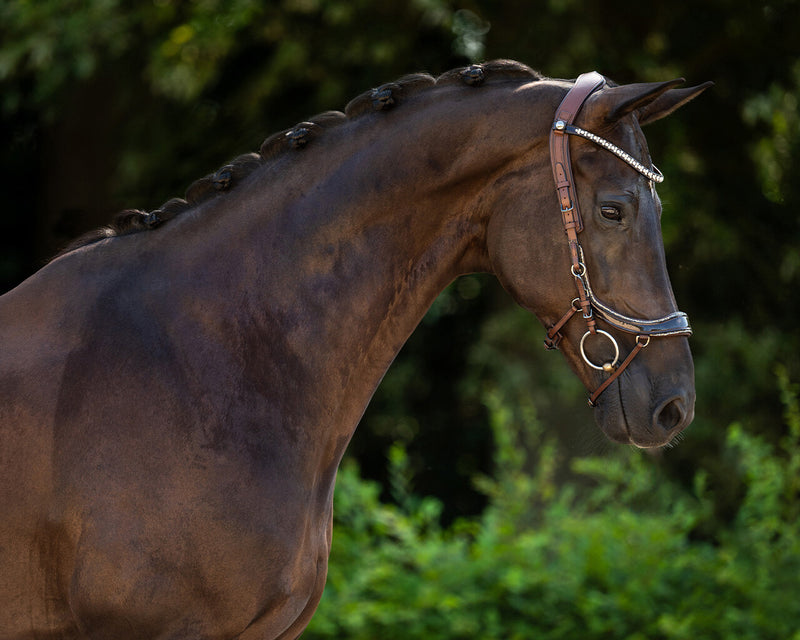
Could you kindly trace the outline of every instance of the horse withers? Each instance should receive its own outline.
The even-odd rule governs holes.
[[[125,211],[113,225],[80,240],[0,301],[0,638],[290,639],[301,635],[323,592],[331,538],[332,497],[338,464],[377,383],[439,292],[460,273],[491,271],[518,302],[536,315],[592,395],[597,423],[613,440],[645,447],[662,446],[691,422],[695,400],[686,318],[676,308],[665,265],[654,171],[640,126],[667,115],[705,88],[675,89],[675,82],[613,86],[593,75],[590,84],[545,79],[520,63],[501,61],[448,72],[441,77],[409,76],[356,97],[343,113],[328,112],[269,138],[258,153],[241,156],[154,212]]]

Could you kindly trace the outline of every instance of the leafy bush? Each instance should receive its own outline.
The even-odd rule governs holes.
[[[728,430],[724,454],[734,461],[745,491],[735,520],[724,529],[708,530],[714,497],[704,473],[698,473],[691,492],[670,483],[654,461],[636,450],[619,448],[610,457],[574,459],[569,482],[555,481],[557,447],[543,437],[531,410],[516,419],[498,397],[488,397],[497,444],[495,477],[475,480],[490,501],[480,518],[458,521],[446,529],[439,525],[440,502],[412,494],[403,449],[397,446],[390,456],[395,504],[381,503],[378,485],[361,480],[354,462],[347,462],[340,471],[336,496],[336,524],[328,584],[319,609],[304,638],[375,639],[443,638],[562,639],[800,639],[800,607],[796,606],[800,582],[800,445],[800,413],[797,390],[781,369],[777,372],[790,434],[777,449],[733,423]],[[519,440],[538,439],[540,453],[532,474]]]

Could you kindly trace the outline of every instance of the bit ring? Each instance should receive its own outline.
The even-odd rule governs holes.
[[[615,370],[619,357],[619,347],[613,336],[604,330],[597,329],[595,334],[600,334],[607,338],[612,344],[615,350],[615,355],[613,361],[599,365],[592,362],[585,353],[584,345],[586,338],[592,334],[588,330],[583,336],[580,342],[580,352],[583,359],[589,366],[597,370],[609,372]]]

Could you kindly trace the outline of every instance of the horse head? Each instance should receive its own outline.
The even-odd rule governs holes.
[[[664,446],[693,420],[695,399],[693,363],[687,339],[691,333],[686,315],[678,311],[668,276],[660,228],[661,206],[654,184],[664,179],[651,162],[641,127],[669,114],[702,92],[711,83],[687,89],[675,89],[683,80],[609,87],[601,76],[595,73],[582,76],[574,85],[562,86],[556,97],[548,163],[531,161],[531,171],[552,171],[556,188],[547,193],[525,188],[514,199],[506,193],[488,226],[487,249],[494,273],[520,304],[534,312],[549,330],[546,345],[559,348],[590,393],[598,425],[614,441],[646,447]]]

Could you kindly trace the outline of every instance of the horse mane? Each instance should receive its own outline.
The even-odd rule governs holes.
[[[477,86],[516,79],[531,81],[543,80],[543,76],[524,64],[510,60],[497,60],[450,70],[435,78],[427,73],[406,75],[395,81],[369,90],[350,101],[343,112],[328,111],[268,137],[262,144],[258,152],[240,155],[217,170],[193,182],[186,191],[184,198],[172,198],[153,211],[127,209],[118,213],[109,224],[80,236],[58,253],[56,257],[101,240],[154,229],[186,211],[230,191],[238,183],[271,160],[284,153],[303,148],[326,129],[371,112],[390,109],[407,97],[435,86],[462,84]]]

